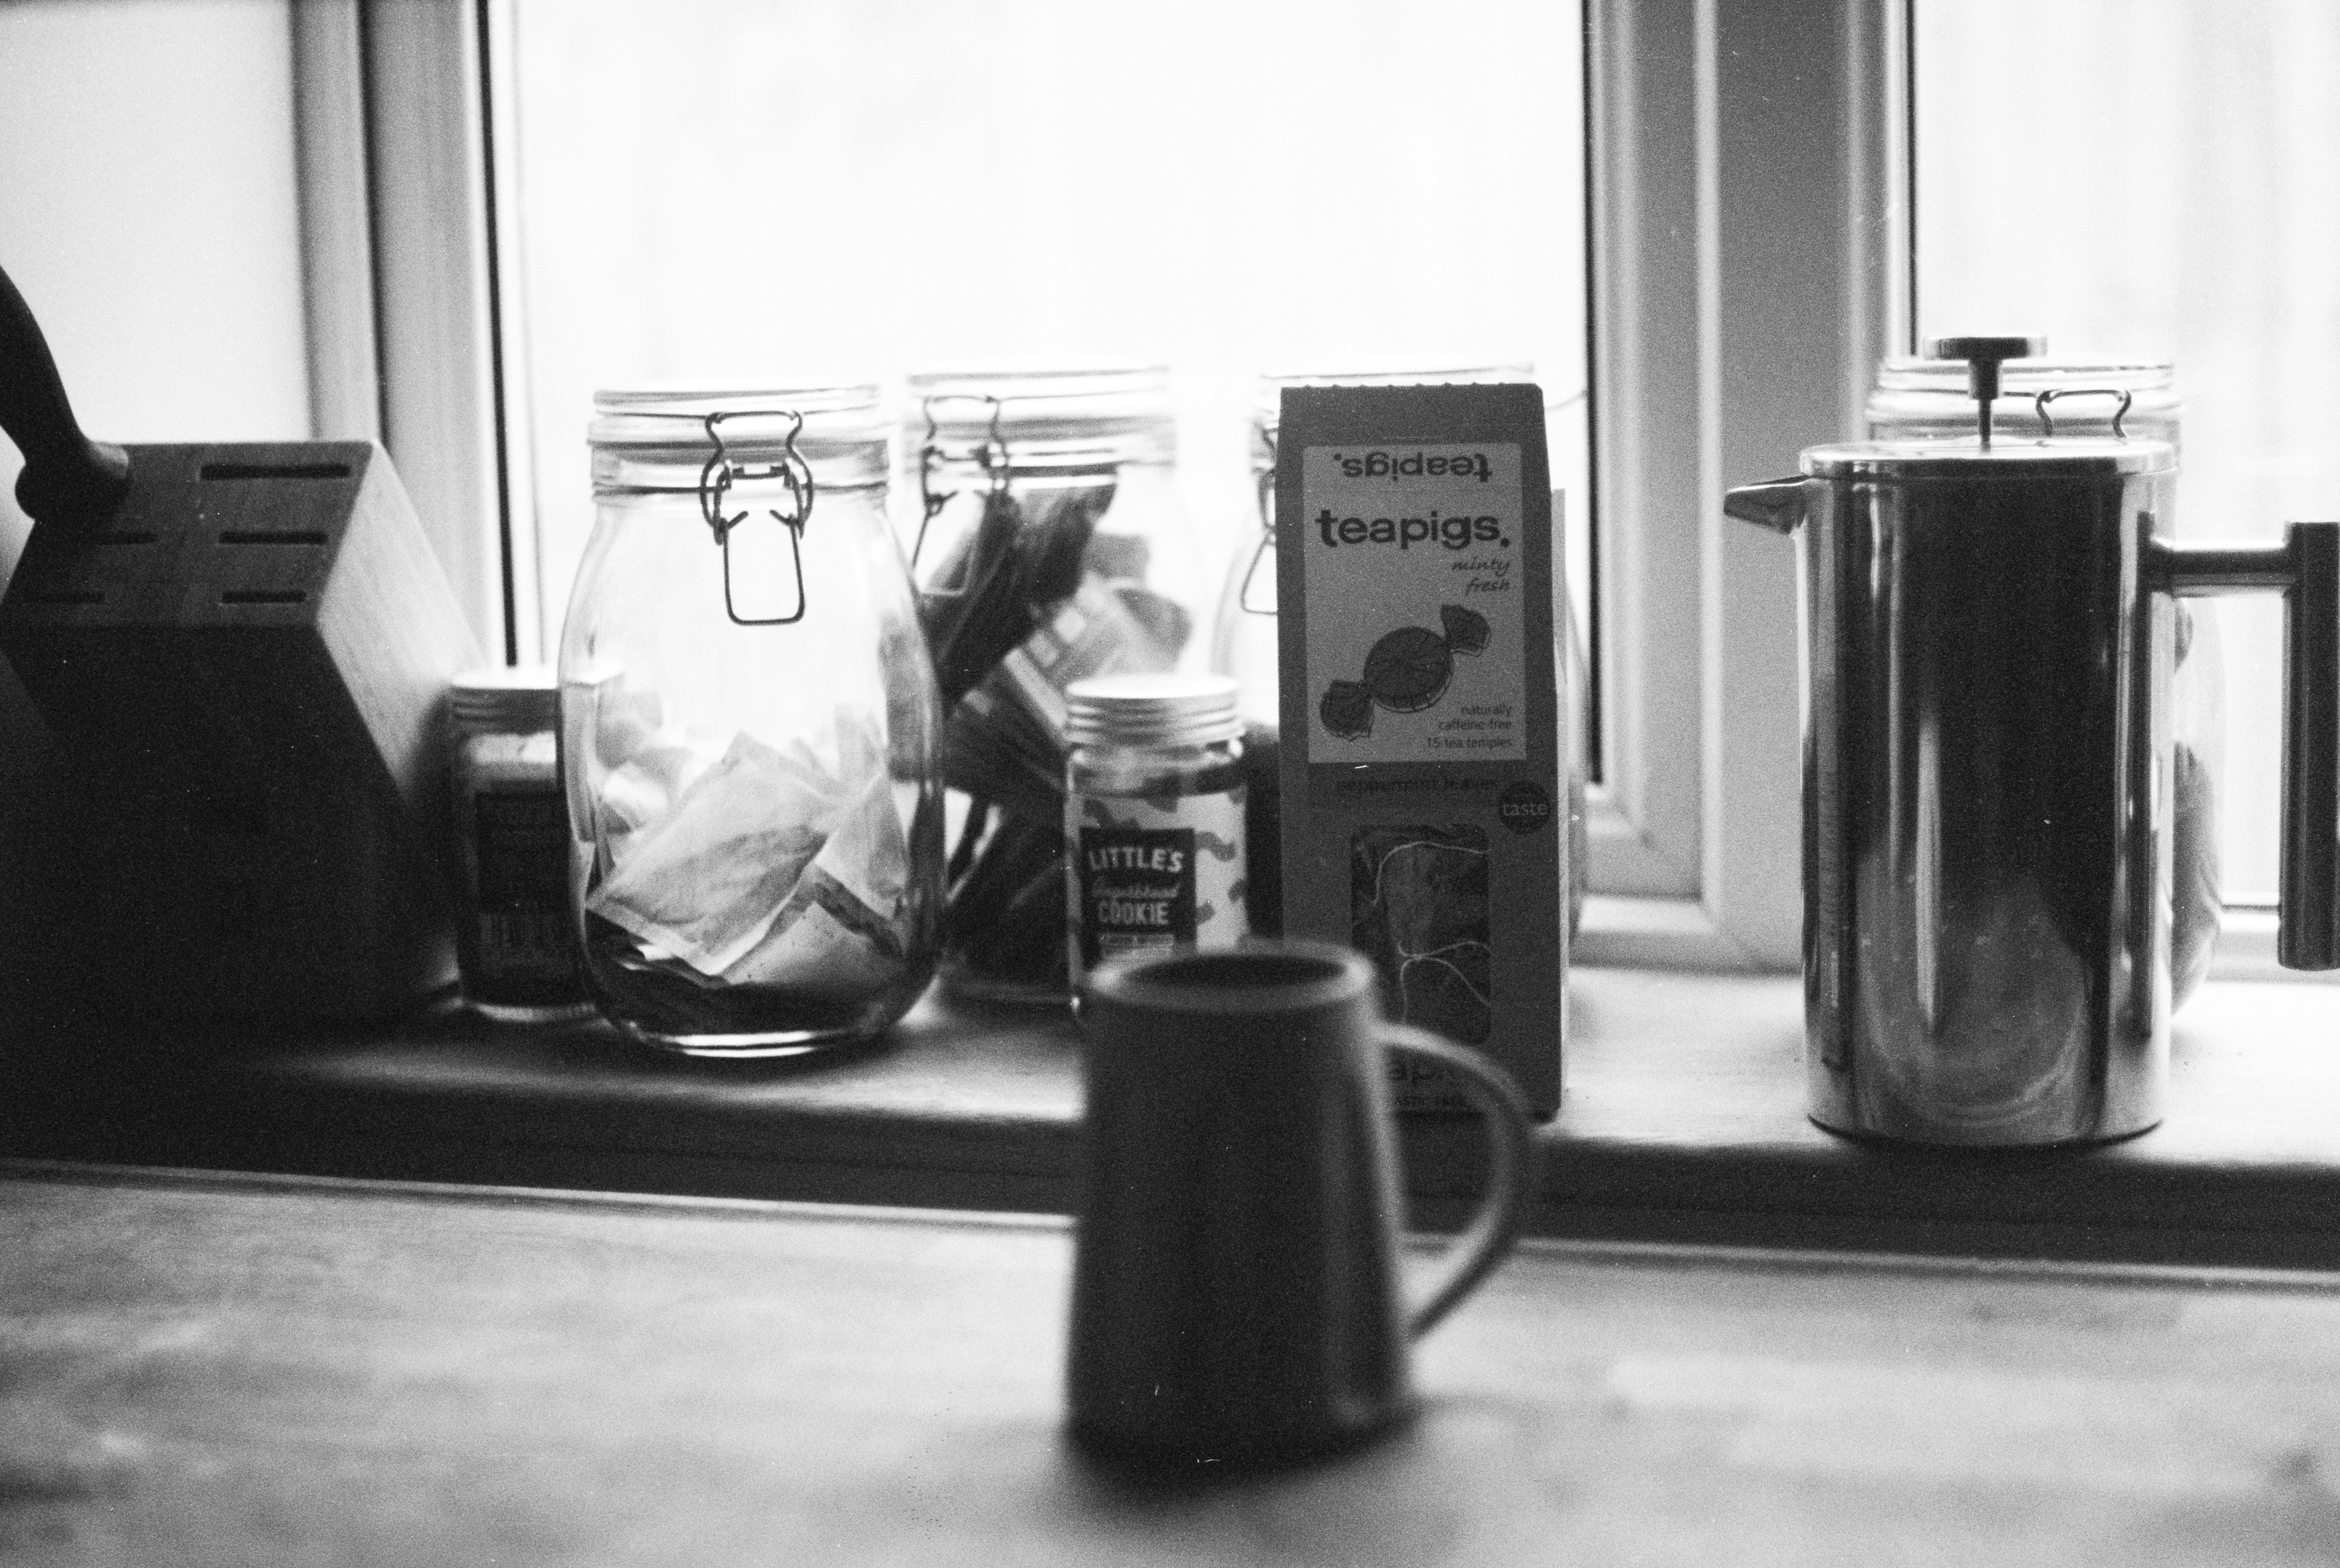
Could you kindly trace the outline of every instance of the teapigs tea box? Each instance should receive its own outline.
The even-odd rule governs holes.
[[[1540,389],[1512,384],[1287,389],[1282,397],[1276,493],[1285,930],[1355,946],[1381,967],[1386,1013],[1485,1051],[1512,1072],[1539,1114],[1559,1107],[1567,960],[1565,792],[1561,781],[1553,633],[1554,530]],[[1394,1085],[1401,1109],[1460,1109],[1465,1102],[1438,1074],[1407,1065]]]

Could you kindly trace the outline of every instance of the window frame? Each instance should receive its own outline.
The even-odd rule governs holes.
[[[1905,0],[1585,0],[1595,512],[1602,606],[1598,639],[1606,780],[1592,792],[1591,900],[1578,953],[1589,961],[1694,968],[1792,969],[1800,946],[1794,551],[1721,519],[1722,488],[1788,471],[1802,444],[1856,433],[1860,401],[1879,351],[1907,332],[1906,115],[1901,90]],[[303,21],[332,42],[300,56],[345,74],[354,36],[361,84],[334,93],[340,113],[363,116],[370,241],[353,237],[345,198],[322,196],[313,246],[372,279],[382,432],[488,646],[529,655],[547,646],[531,596],[503,588],[534,572],[524,420],[502,417],[525,392],[497,378],[521,366],[522,303],[496,283],[498,253],[516,256],[521,236],[493,202],[499,173],[510,180],[511,138],[494,134],[491,93],[509,86],[511,0],[366,7],[328,0]],[[363,313],[353,307],[320,321],[316,363],[362,382]],[[352,176],[342,134],[302,123],[303,164],[329,183]],[[1784,353],[1781,338],[1814,321],[1843,323],[1815,352]]]
[[[1803,446],[1860,434],[1861,408],[1878,358],[1908,343],[1909,256],[1906,0],[1587,0],[1595,471],[1601,568],[1603,785],[1592,795],[1592,890],[1580,956],[1598,961],[1710,968],[1795,968],[1800,949],[1800,668],[1796,550],[1722,517],[1720,496],[1727,486],[1791,472]]]
[[[1722,517],[1725,487],[1790,472],[1803,446],[1862,434],[1861,410],[1879,358],[1912,345],[1911,0],[1585,0],[1589,315],[1602,780],[1591,789],[1590,892],[1578,959],[1650,968],[1794,970],[1800,950],[1800,665],[1797,548]],[[509,203],[516,149],[491,113],[511,88],[511,0],[365,6],[360,0],[306,0],[293,7],[297,121],[316,434],[380,438],[392,452],[485,645],[517,660],[550,652],[537,594],[510,590],[537,573],[525,402],[524,304],[498,272],[522,243]],[[2219,955],[2221,978],[2291,976],[2272,964],[2272,914],[2234,908]]]
[[[517,315],[499,281],[498,255],[518,242],[510,215],[494,200],[500,176],[509,189],[511,151],[493,135],[491,74],[509,69],[510,8],[502,0],[444,0],[386,5],[354,0],[303,0],[292,6],[298,157],[315,435],[379,440],[388,450],[481,644],[511,662],[535,656],[543,644],[535,596],[512,590],[536,572],[526,448],[526,422],[505,417],[525,390],[508,384],[505,366],[524,367]]]

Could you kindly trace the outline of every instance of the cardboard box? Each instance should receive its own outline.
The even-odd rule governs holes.
[[[1386,1012],[1482,1050],[1510,1070],[1540,1116],[1556,1111],[1561,1094],[1567,968],[1567,789],[1561,772],[1554,629],[1554,520],[1539,388],[1513,384],[1288,389],[1283,392],[1276,479],[1284,890],[1286,933],[1352,944],[1382,967]],[[1434,1070],[1393,1065],[1400,1109],[1454,1110],[1466,1103]]]

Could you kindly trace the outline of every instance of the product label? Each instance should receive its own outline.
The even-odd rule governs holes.
[[[1309,603],[1342,606],[1342,613],[1307,618],[1306,662],[1312,755],[1322,763],[1510,761],[1528,757],[1522,466],[1517,442],[1313,445],[1301,451],[1304,511],[1298,542]]]
[[[471,797],[471,847],[478,895],[470,937],[467,969],[475,977],[492,980],[567,977],[574,967],[567,907],[568,821],[564,799],[558,788],[541,790],[479,792]]]
[[[1568,863],[1555,627],[1557,497],[1551,489],[1539,389],[1516,384],[1290,388],[1282,392],[1276,484],[1282,886],[1285,932],[1349,945],[1375,961],[1385,1015],[1476,1047],[1507,1068],[1540,1113],[1558,1107],[1566,1005]],[[1401,1109],[1448,1110],[1469,1105],[1447,1067],[1400,1057],[1391,1066]]]
[[[1244,790],[1156,799],[1076,795],[1068,801],[1069,936],[1076,972],[1127,952],[1175,947],[1231,948],[1247,932],[1244,902]]]
[[[515,905],[547,900],[562,904],[567,883],[568,825],[563,797],[557,789],[521,792],[481,791],[473,799],[474,846],[478,868],[480,898],[483,906]]]

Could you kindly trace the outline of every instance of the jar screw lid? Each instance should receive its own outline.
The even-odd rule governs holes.
[[[460,672],[449,683],[449,712],[458,728],[471,733],[525,733],[551,729],[558,721],[558,690],[554,671],[549,665],[485,666]]]
[[[1244,729],[1238,710],[1239,684],[1233,677],[1204,674],[1131,673],[1092,677],[1075,682],[1066,689],[1066,737],[1073,745],[1173,746],[1206,745],[1239,737]]]

